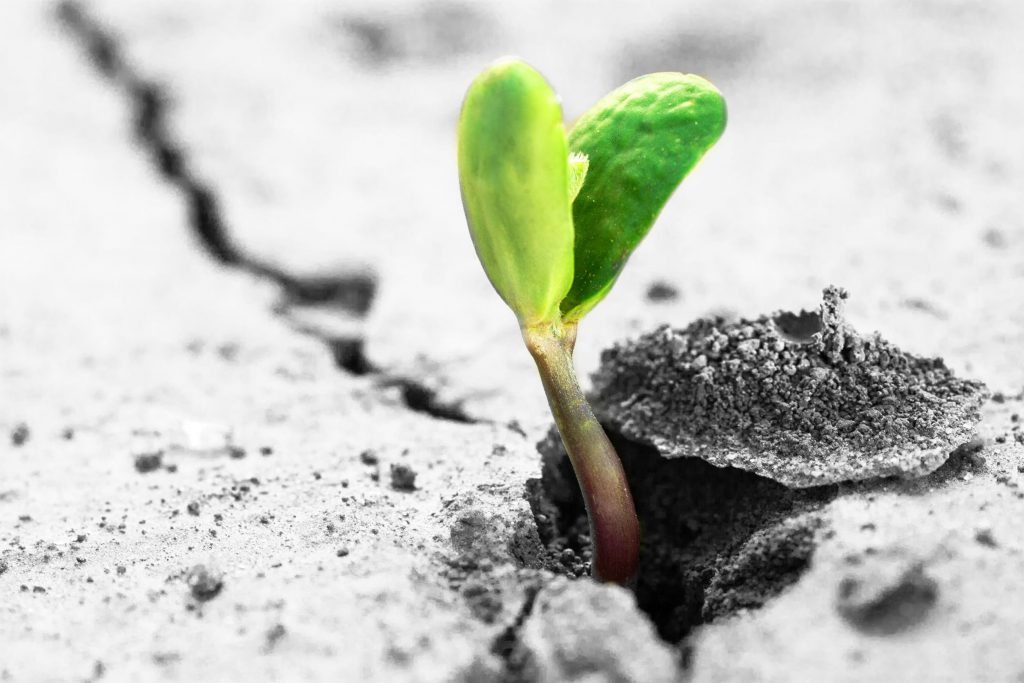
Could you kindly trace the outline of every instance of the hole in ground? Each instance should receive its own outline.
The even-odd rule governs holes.
[[[630,441],[610,430],[609,435],[621,457],[635,500],[643,534],[639,575],[634,589],[639,607],[650,616],[663,640],[678,644],[694,627],[743,608],[756,608],[794,582],[809,565],[822,519],[815,513],[837,494],[837,487],[831,486],[795,490],[740,469],[715,467],[697,458],[664,459],[654,448]],[[586,575],[590,551],[589,527],[578,485],[556,431],[538,445],[543,457],[542,479],[530,481],[528,488],[541,539],[547,548],[546,568],[572,575]]]

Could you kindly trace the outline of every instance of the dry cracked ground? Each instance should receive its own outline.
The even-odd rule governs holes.
[[[4,0],[0,16],[0,680],[701,681],[1024,680],[1024,454],[1019,415],[1024,412],[1024,129],[1024,12],[1018,2],[790,0],[676,3],[302,2],[48,2]],[[579,341],[579,370],[593,372],[601,349],[666,322],[678,327],[715,311],[747,316],[813,307],[828,283],[850,290],[850,321],[990,387],[977,437],[926,478],[847,483],[811,497],[759,478],[692,462],[638,498],[645,515],[688,501],[678,525],[699,551],[646,594],[564,577],[580,567],[573,549],[559,547],[537,446],[550,425],[543,396],[513,320],[486,283],[466,234],[456,182],[453,129],[464,86],[485,63],[510,52],[539,65],[561,93],[568,118],[631,76],[660,69],[702,73],[721,87],[730,105],[730,130],[671,203],[608,299],[586,322]],[[657,469],[657,455],[640,453],[629,461]]]

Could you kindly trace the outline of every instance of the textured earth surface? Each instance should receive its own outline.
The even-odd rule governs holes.
[[[1024,454],[1019,416],[1024,412],[1024,198],[1024,82],[1024,9],[1014,2],[784,0],[768,3],[595,3],[247,2],[97,0],[76,5],[7,0],[0,10],[0,680],[214,680],[617,681],[1018,680],[1023,676]],[[583,324],[577,348],[581,374],[595,370],[602,349],[664,323],[683,328],[698,316],[812,308],[830,282],[850,290],[849,323],[989,386],[976,440],[927,478],[841,484],[810,501],[755,476],[685,461],[653,485],[647,504],[649,594],[560,577],[581,568],[583,548],[571,545],[571,504],[542,470],[536,446],[550,425],[541,389],[514,323],[482,275],[464,227],[455,173],[454,123],[465,86],[483,64],[516,53],[541,68],[561,93],[568,119],[631,76],[661,69],[700,73],[718,85],[729,101],[730,127],[677,194],[607,299]]]
[[[716,466],[742,468],[792,487],[806,487],[900,475],[919,476],[930,473],[946,462],[951,452],[972,440],[986,394],[984,384],[954,376],[939,359],[917,357],[903,352],[878,335],[862,335],[846,322],[843,312],[847,291],[828,286],[817,310],[778,313],[728,321],[719,316],[699,319],[682,330],[664,326],[606,351],[595,375],[591,400],[602,421],[631,439],[656,446],[663,457],[699,457]]]

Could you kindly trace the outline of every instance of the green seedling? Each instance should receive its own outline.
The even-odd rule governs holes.
[[[631,81],[600,100],[566,132],[559,100],[543,76],[522,61],[504,58],[475,78],[464,99],[458,129],[458,160],[462,198],[469,228],[479,259],[496,291],[517,316],[526,345],[536,363],[555,421],[580,484],[589,517],[593,547],[592,570],[596,579],[624,584],[634,578],[638,563],[640,532],[634,504],[620,460],[580,389],[572,359],[579,321],[607,295],[629,257],[649,229],[678,184],[723,133],[726,117],[724,100],[712,84],[697,76],[678,73],[653,73]]]

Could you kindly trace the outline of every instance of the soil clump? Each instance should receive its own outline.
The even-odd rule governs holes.
[[[797,488],[895,475],[920,476],[939,468],[954,448],[972,438],[986,393],[983,383],[955,377],[940,358],[923,358],[906,353],[876,334],[859,335],[843,318],[844,289],[826,287],[820,311],[783,312],[730,322],[718,317],[701,319],[680,330],[665,326],[605,351],[593,381],[592,403],[598,418],[630,439],[654,445],[665,458],[695,456],[715,465],[741,468]]]

